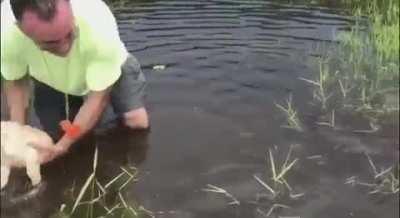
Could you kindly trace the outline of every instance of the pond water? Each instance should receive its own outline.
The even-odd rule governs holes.
[[[342,9],[333,7],[297,5],[268,1],[238,1],[228,0],[182,1],[143,1],[116,10],[121,36],[131,52],[138,58],[149,83],[146,101],[151,117],[151,131],[132,133],[118,127],[103,132],[97,137],[89,139],[65,157],[43,168],[45,187],[37,196],[24,200],[12,201],[8,195],[2,196],[1,217],[47,217],[58,209],[65,199],[65,195],[76,182],[77,190],[92,171],[93,144],[99,145],[99,159],[98,172],[99,178],[110,178],[118,174],[120,166],[132,165],[138,167],[140,173],[137,182],[128,186],[125,191],[127,201],[136,202],[161,218],[253,218],[264,217],[273,204],[284,204],[291,208],[274,210],[270,217],[333,218],[391,218],[399,216],[398,195],[371,195],[365,187],[345,184],[347,178],[354,176],[365,182],[373,182],[373,174],[365,152],[369,154],[377,166],[390,167],[398,158],[398,133],[392,128],[373,134],[353,133],[356,128],[369,128],[365,124],[347,117],[340,120],[341,127],[336,129],[315,125],[317,115],[311,104],[312,98],[309,85],[297,78],[312,78],[317,68],[316,58],[321,55],[318,48],[323,45],[335,45],[337,32],[347,29],[353,23],[352,19],[344,15]],[[272,200],[262,197],[269,193],[253,176],[264,179],[271,177],[268,155],[268,148],[272,150],[277,163],[283,162],[291,144],[293,148],[292,157],[299,160],[286,175],[286,179],[295,192],[305,194],[296,200],[286,197]],[[303,133],[282,127],[286,118],[274,104],[283,103],[292,94],[293,103],[305,125]],[[239,201],[240,205],[229,205],[230,199],[220,194],[202,191],[209,184],[223,188]],[[14,192],[24,185],[16,178],[23,177],[23,173],[17,172],[11,178],[9,192]]]

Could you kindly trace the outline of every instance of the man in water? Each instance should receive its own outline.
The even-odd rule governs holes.
[[[145,80],[138,62],[127,50],[120,38],[115,18],[105,3],[100,0],[4,0],[1,4],[1,73],[10,116],[10,120],[24,124],[26,120],[27,99],[30,94],[24,81],[28,75],[32,78],[34,86],[34,108],[45,131],[55,136],[54,129],[60,130],[59,123],[64,120],[64,132],[56,138],[57,142],[54,150],[44,152],[42,161],[47,162],[67,152],[70,146],[95,127],[108,105],[121,117],[125,125],[133,129],[147,129],[149,125],[148,115],[143,103]],[[70,124],[66,121],[71,118]],[[70,110],[72,115],[68,116]]]

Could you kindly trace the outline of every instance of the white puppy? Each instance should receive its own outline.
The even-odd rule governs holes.
[[[34,148],[46,148],[50,149],[54,144],[52,140],[47,133],[38,129],[25,125],[21,125],[15,122],[5,121],[1,121],[1,189],[7,185],[11,168],[16,167],[26,167],[27,173],[31,181],[34,186],[41,182],[39,151]]]

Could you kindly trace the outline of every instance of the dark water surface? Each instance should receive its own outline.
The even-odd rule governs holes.
[[[351,119],[342,119],[337,130],[316,125],[313,107],[309,103],[312,99],[309,87],[299,77],[311,78],[316,69],[317,48],[324,43],[335,45],[335,38],[338,32],[349,27],[353,20],[341,14],[341,10],[314,6],[291,5],[268,1],[244,1],[212,0],[208,1],[145,1],[116,10],[122,37],[129,49],[139,60],[148,79],[147,100],[152,125],[150,133],[130,133],[119,128],[111,130],[87,144],[96,144],[100,145],[99,177],[109,178],[118,174],[120,165],[137,165],[140,171],[139,181],[129,186],[125,194],[130,201],[135,201],[154,212],[155,216],[161,218],[253,218],[264,217],[259,211],[266,213],[274,203],[289,205],[290,209],[277,210],[269,217],[334,218],[393,218],[399,216],[397,196],[368,195],[368,189],[345,184],[347,177],[356,176],[366,182],[372,181],[372,172],[364,152],[368,152],[378,166],[389,167],[398,157],[398,134],[391,129],[374,134],[356,134],[351,131],[355,128],[369,128]],[[44,192],[33,200],[11,205],[2,202],[2,217],[44,217],[58,209],[63,201],[63,196],[72,185],[72,181],[82,184],[91,171],[93,150],[91,146],[82,146],[65,158],[45,168],[43,172],[47,183]],[[295,145],[292,156],[300,159],[288,174],[287,181],[296,192],[306,194],[297,200],[282,198],[275,200],[263,200],[259,196],[268,192],[253,178],[254,174],[261,178],[272,177],[266,159],[268,148],[272,149],[277,161],[284,161],[290,145]],[[300,133],[281,127],[285,120],[284,115],[276,108],[275,103],[283,103],[289,95],[293,95],[294,105],[305,125],[305,131]],[[201,191],[210,183],[228,191],[240,201],[240,205],[227,205],[230,201],[222,195]],[[165,70],[153,70],[155,65],[165,65]]]

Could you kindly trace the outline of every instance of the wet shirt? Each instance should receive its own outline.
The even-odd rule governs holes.
[[[17,80],[25,76],[27,73],[37,80],[50,86],[57,90],[68,94],[80,96],[87,94],[90,91],[101,91],[112,85],[121,76],[121,66],[127,57],[128,53],[119,36],[117,25],[114,16],[102,0],[71,0],[71,3],[75,21],[75,38],[69,54],[65,57],[56,56],[48,52],[42,50],[29,38],[21,32],[15,23],[15,19],[12,13],[9,0],[6,0],[1,3],[1,74],[4,79],[9,80]]]

